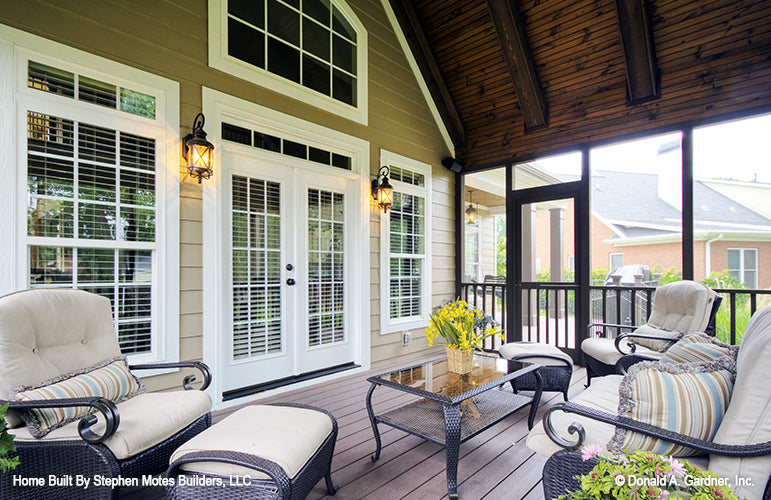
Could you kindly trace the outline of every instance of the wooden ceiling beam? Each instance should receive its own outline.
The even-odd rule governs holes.
[[[412,0],[390,0],[390,3],[426,84],[449,135],[456,148],[466,147],[466,131],[458,110],[455,104],[449,89],[443,77],[424,32]]]
[[[628,104],[632,105],[650,100],[659,97],[658,70],[655,55],[655,48],[646,5],[647,0],[616,0],[616,6],[618,22],[624,54],[627,83]]]
[[[547,105],[535,70],[535,66],[526,36],[524,20],[514,0],[487,0],[488,7],[512,79],[523,116],[526,131],[548,126],[548,118]]]

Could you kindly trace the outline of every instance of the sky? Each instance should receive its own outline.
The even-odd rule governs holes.
[[[746,181],[756,181],[771,184],[771,114],[694,129],[694,172],[696,178],[719,178]],[[636,172],[648,172],[655,173],[663,168],[671,167],[672,162],[664,159],[658,154],[660,146],[679,139],[681,134],[678,132],[593,149],[591,153],[591,164],[593,169]],[[580,175],[580,153],[574,153],[540,160],[536,163],[555,173]]]

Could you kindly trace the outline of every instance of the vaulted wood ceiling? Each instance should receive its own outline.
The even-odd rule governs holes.
[[[771,110],[771,0],[528,0],[390,0],[456,148],[456,155],[470,171],[550,153],[684,124]]]

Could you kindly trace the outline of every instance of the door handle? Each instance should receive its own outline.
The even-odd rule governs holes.
[[[295,279],[291,278],[289,278],[286,280],[286,284],[290,286],[292,286],[296,284],[296,283]]]

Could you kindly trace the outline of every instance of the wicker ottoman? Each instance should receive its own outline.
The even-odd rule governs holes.
[[[304,405],[286,404],[248,406],[240,409],[184,444],[173,453],[167,473],[167,492],[170,499],[232,499],[253,498],[304,499],[322,478],[326,479],[327,494],[334,495],[335,489],[331,480],[331,461],[337,435],[337,423],[333,416],[324,410]]]
[[[542,386],[542,391],[557,391],[562,393],[565,401],[567,401],[567,396],[573,369],[572,358],[555,346],[532,342],[511,342],[501,346],[499,350],[500,355],[506,359],[531,362],[542,365],[540,372],[543,381]],[[535,374],[528,374],[511,381],[512,388],[515,393],[521,390],[535,390]]]

